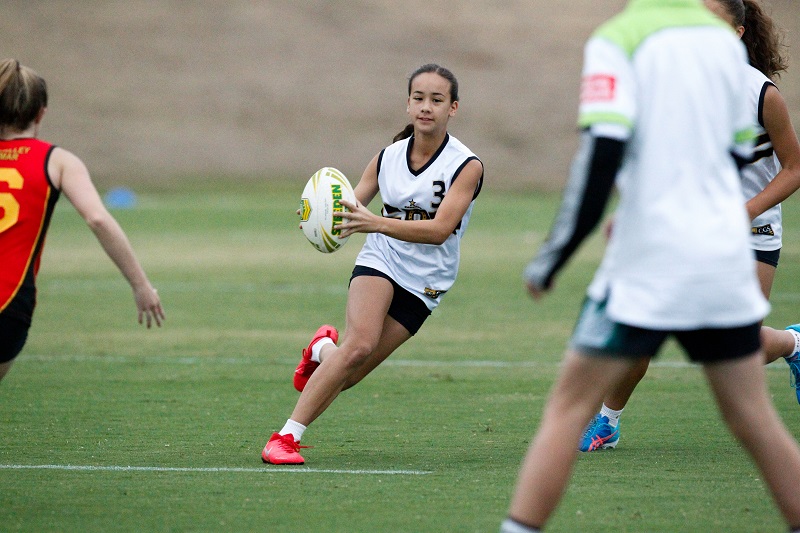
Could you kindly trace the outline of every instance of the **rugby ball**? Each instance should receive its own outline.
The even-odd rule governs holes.
[[[340,237],[341,231],[333,228],[344,220],[337,214],[347,210],[341,203],[343,199],[356,204],[356,199],[351,185],[343,173],[333,167],[324,167],[316,172],[308,181],[301,196],[300,214],[301,218],[300,226],[309,242],[319,251],[325,253],[333,253],[346,243],[349,237]]]

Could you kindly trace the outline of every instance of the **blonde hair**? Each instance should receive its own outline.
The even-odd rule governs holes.
[[[0,62],[0,129],[10,128],[16,131],[23,131],[29,127],[41,110],[47,106],[47,87],[44,79],[31,69],[21,64],[15,59],[5,59]]]

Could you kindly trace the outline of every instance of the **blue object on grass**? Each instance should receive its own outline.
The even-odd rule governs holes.
[[[111,209],[130,209],[136,206],[137,200],[136,194],[131,189],[124,187],[117,187],[109,190],[105,195],[104,200],[107,207]]]

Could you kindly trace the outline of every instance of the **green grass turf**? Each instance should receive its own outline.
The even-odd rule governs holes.
[[[142,193],[137,209],[115,211],[163,300],[169,319],[162,330],[148,331],[137,325],[130,291],[75,212],[63,199],[54,217],[39,276],[39,303],[27,346],[0,388],[0,465],[35,465],[162,468],[158,470],[84,470],[0,468],[0,529],[7,531],[496,531],[505,514],[522,456],[537,424],[585,289],[603,249],[601,237],[592,238],[559,278],[555,293],[534,304],[523,290],[520,272],[549,227],[559,196],[483,191],[464,243],[459,281],[418,335],[358,386],[342,394],[305,435],[307,472],[261,464],[259,454],[268,436],[283,425],[297,398],[290,379],[301,348],[321,322],[343,326],[347,279],[364,236],[356,236],[335,255],[318,254],[302,237],[295,213],[302,184],[272,184],[253,190],[206,187],[194,191]],[[580,456],[570,489],[551,523],[551,531],[781,531],[783,524],[755,469],[721,424],[698,369],[666,364],[684,360],[674,345],[669,345],[636,392],[624,417],[621,445],[614,451]],[[780,327],[797,321],[800,292],[799,202],[785,204],[787,234],[768,323]],[[771,393],[790,430],[797,436],[799,411],[782,361],[766,368]],[[412,471],[418,474],[360,473],[356,471]]]

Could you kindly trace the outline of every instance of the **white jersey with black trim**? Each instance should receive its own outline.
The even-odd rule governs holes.
[[[378,157],[378,184],[383,205],[382,216],[410,220],[423,220],[435,217],[436,211],[453,183],[467,163],[478,158],[475,154],[453,136],[448,134],[437,152],[425,166],[415,171],[410,168],[409,156],[413,141],[413,137],[399,141],[385,148]],[[440,245],[415,243],[399,240],[380,233],[369,233],[355,264],[376,269],[388,275],[399,285],[421,299],[431,311],[439,304],[441,295],[451,288],[456,278],[460,259],[460,241],[466,230],[476,198],[482,187],[482,176],[472,202],[454,232]]]
[[[782,168],[774,151],[771,140],[764,129],[763,114],[764,98],[767,88],[774,85],[770,79],[754,67],[747,65],[748,101],[753,113],[758,119],[758,135],[754,155],[754,161],[743,168],[741,172],[743,189],[746,199],[751,199],[765,189]],[[779,204],[767,210],[752,221],[751,236],[751,244],[754,250],[769,251],[780,249],[782,245],[782,218],[781,205]]]
[[[600,28],[586,45],[579,124],[593,133],[628,141],[616,182],[621,197],[605,257],[587,293],[597,301],[607,301],[608,315],[617,322],[650,329],[682,330],[737,327],[759,322],[770,308],[760,291],[755,271],[740,176],[731,152],[748,159],[752,151],[753,117],[746,104],[746,51],[728,27],[693,0],[674,0],[662,4],[651,0],[631,0],[625,12]]]

